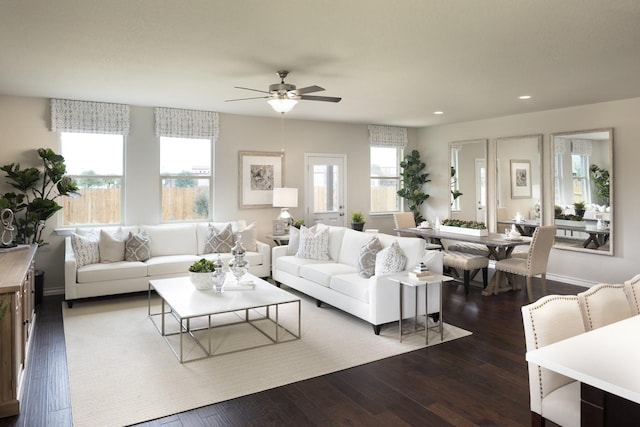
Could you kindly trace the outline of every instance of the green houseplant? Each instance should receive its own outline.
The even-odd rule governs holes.
[[[581,218],[584,216],[585,212],[585,203],[581,201],[577,202],[575,202],[574,205],[575,215]]]
[[[599,203],[609,206],[610,200],[610,175],[607,169],[601,168],[594,164],[590,165],[590,177],[594,184],[595,188],[596,197]]]
[[[363,231],[365,221],[364,220],[364,216],[362,212],[360,211],[353,211],[351,214],[351,223],[352,229],[359,231]]]
[[[451,178],[451,192],[452,196],[451,205],[453,205],[456,199],[464,194],[462,193],[461,193],[457,187],[457,179],[456,172],[457,172],[455,167],[451,166],[451,170],[450,174]]]
[[[428,178],[429,174],[423,172],[426,165],[420,159],[420,154],[417,150],[413,150],[410,154],[406,155],[404,159],[400,164],[401,168],[402,188],[396,193],[401,197],[407,200],[409,210],[413,213],[416,224],[419,224],[425,220],[420,213],[420,206],[431,196],[422,191],[422,186],[426,183],[431,181]]]
[[[79,196],[77,185],[71,178],[65,175],[66,169],[63,156],[56,154],[52,149],[39,148],[37,153],[43,164],[42,170],[35,167],[21,169],[20,163],[13,163],[2,166],[0,170],[5,171],[7,183],[17,191],[8,192],[0,196],[0,208],[10,208],[14,213],[15,242],[21,244],[37,244],[41,246],[46,244],[42,238],[42,234],[47,220],[62,208],[55,200],[62,196]]]

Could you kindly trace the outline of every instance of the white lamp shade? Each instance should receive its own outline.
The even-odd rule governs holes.
[[[273,188],[273,207],[283,207],[287,208],[292,207],[298,207],[298,188]]]
[[[297,104],[297,100],[288,98],[275,98],[267,101],[272,107],[276,111],[282,113],[286,113],[290,111]]]

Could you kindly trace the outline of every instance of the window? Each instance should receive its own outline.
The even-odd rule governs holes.
[[[196,220],[207,220],[210,216],[210,205],[212,186],[212,139],[206,139],[167,137],[160,137],[161,208],[162,212],[161,218],[163,222]]]
[[[371,146],[370,149],[370,201],[370,209],[372,213],[387,213],[400,211],[400,200],[397,192],[400,188],[400,168],[399,164],[403,154],[403,149],[399,147]]]
[[[60,132],[61,153],[65,160],[67,174],[77,183],[81,196],[74,198],[65,197],[63,201],[63,225],[100,224],[120,224],[122,219],[124,144],[124,136],[115,134],[103,134],[68,132]]]
[[[572,166],[573,188],[573,203],[578,202],[591,203],[590,188],[589,184],[590,180],[589,173],[589,156],[578,154],[572,154]]]

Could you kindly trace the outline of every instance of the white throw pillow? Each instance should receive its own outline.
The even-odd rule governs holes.
[[[205,249],[204,253],[230,253],[235,243],[231,225],[229,222],[225,227],[219,230],[211,224],[209,227],[209,234],[205,245]]]
[[[298,251],[300,235],[300,231],[299,229],[295,227],[291,227],[290,230],[288,245],[287,251],[287,255],[296,255],[297,251]]]
[[[243,245],[247,251],[251,251],[253,252],[257,251],[257,227],[255,221],[246,227],[238,231],[238,233],[241,237]]]
[[[100,230],[99,246],[100,262],[105,263],[124,261],[125,257],[125,241],[127,237],[120,227],[112,233],[110,233],[104,230]]]
[[[100,262],[99,244],[99,237],[97,233],[93,232],[88,232],[83,235],[75,233],[71,234],[71,241],[72,247],[78,268],[86,265],[98,263]]]
[[[374,275],[375,271],[376,256],[384,247],[376,235],[367,243],[361,247],[358,262],[359,275],[365,278],[369,278]]]
[[[393,273],[403,271],[406,265],[407,259],[397,241],[394,241],[390,246],[377,253],[375,264],[375,275]]]
[[[329,240],[329,229],[321,224],[317,224],[310,228],[306,228],[305,226],[301,226],[300,233],[299,247],[296,253],[297,257],[301,258],[319,260],[331,260],[328,254]]]
[[[145,261],[149,259],[151,254],[150,243],[150,239],[146,233],[144,231],[134,234],[130,232],[125,242],[125,261]]]

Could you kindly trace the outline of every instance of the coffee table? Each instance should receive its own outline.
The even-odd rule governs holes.
[[[296,340],[301,338],[300,328],[301,308],[300,298],[248,273],[243,278],[243,282],[252,280],[254,287],[241,290],[236,289],[218,293],[213,290],[196,290],[190,282],[189,277],[183,277],[149,280],[148,314],[151,321],[163,337],[178,360],[182,363],[253,348]],[[237,350],[222,352],[212,351],[212,337],[215,329],[235,325],[246,322],[269,339],[269,343],[251,346]],[[297,327],[295,332],[283,327],[279,318],[280,307],[286,304],[297,304]],[[192,339],[202,351],[202,356],[184,360],[184,339]],[[159,312],[152,312],[152,289],[161,297],[161,308]],[[167,320],[175,319],[178,325],[178,332],[168,332],[167,327]],[[217,315],[224,315],[232,312],[234,321],[215,322]],[[179,335],[179,345],[172,344],[168,337]],[[203,343],[196,332],[205,331],[206,343]],[[235,280],[228,275],[227,280],[228,285],[235,285]],[[271,327],[264,327],[265,323]]]

